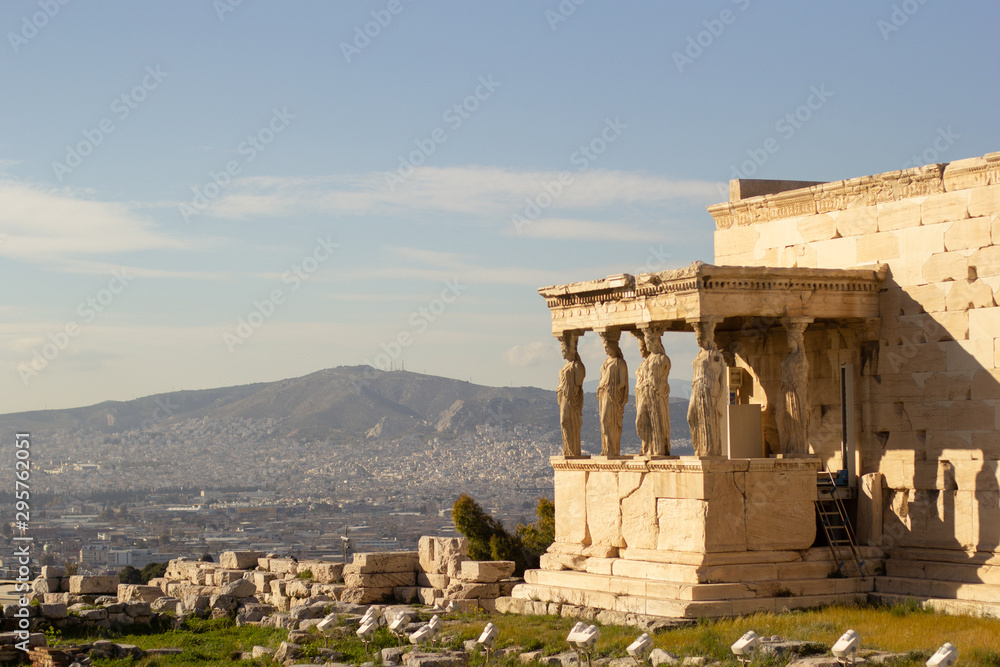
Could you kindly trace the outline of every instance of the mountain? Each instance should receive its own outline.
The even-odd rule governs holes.
[[[488,387],[452,379],[403,371],[380,371],[367,366],[341,367],[316,372],[299,378],[214,389],[171,392],[127,401],[107,401],[86,407],[16,413],[0,415],[0,423],[9,430],[40,432],[87,430],[113,434],[194,419],[206,422],[240,419],[275,419],[283,437],[300,440],[354,441],[367,438],[392,438],[407,434],[444,436],[459,435],[487,425],[507,429],[519,426],[557,442],[559,438],[558,409],[555,392],[532,387]],[[600,442],[596,395],[585,395],[583,437],[585,450],[598,451]],[[672,440],[689,439],[686,418],[686,400],[671,399]],[[634,429],[635,411],[634,397],[630,397],[624,420],[623,449],[639,445]]]

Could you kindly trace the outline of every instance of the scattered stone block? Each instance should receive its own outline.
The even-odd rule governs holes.
[[[352,563],[344,567],[345,583],[347,583],[346,576],[348,572],[353,574],[415,572],[419,567],[419,554],[415,551],[410,552],[387,552],[361,553],[355,554]]]
[[[220,590],[220,594],[229,595],[238,598],[243,598],[252,597],[256,593],[257,589],[253,582],[245,577],[222,586]]]
[[[221,567],[225,569],[244,570],[251,569],[257,566],[259,558],[263,556],[263,553],[254,551],[228,551],[221,554],[219,558],[219,563]]]
[[[155,586],[132,584],[119,584],[117,590],[117,599],[123,602],[138,600],[147,602],[151,602],[162,596],[162,592],[159,588]]]
[[[448,562],[458,556],[458,563],[468,558],[468,542],[466,538],[447,538],[427,536],[422,536],[418,543],[418,554],[419,568],[424,572],[430,574],[449,574],[448,567]]]
[[[473,561],[469,560],[461,563],[461,574],[460,578],[466,581],[485,583],[495,583],[512,575],[517,565],[512,561]]]
[[[69,578],[69,592],[72,594],[116,594],[120,581],[118,575],[85,576],[83,575],[77,575]]]
[[[391,572],[366,574],[344,573],[344,583],[349,588],[373,587],[376,588],[388,588],[414,586],[416,585],[416,573],[412,571],[405,572]]]

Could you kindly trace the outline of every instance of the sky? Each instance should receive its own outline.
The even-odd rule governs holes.
[[[80,406],[165,392],[271,381],[342,365],[400,368],[490,385],[554,387],[562,361],[538,287],[712,262],[714,222],[704,207],[727,199],[731,177],[831,181],[1000,151],[997,27],[1000,4],[927,0],[842,2],[521,0],[499,2],[256,0],[5,0],[0,6],[0,85],[5,94],[0,110],[0,412]],[[670,333],[663,338],[678,382],[691,377],[694,335]],[[604,354],[592,333],[580,341],[583,360],[594,380]],[[625,339],[630,368],[639,362],[634,340]]]

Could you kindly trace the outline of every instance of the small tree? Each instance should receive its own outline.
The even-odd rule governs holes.
[[[548,548],[554,541],[554,530],[555,526],[554,511],[554,503],[544,497],[539,497],[536,508],[536,521],[531,524],[518,524],[516,531],[517,535],[521,540],[524,546],[533,556],[537,560]]]
[[[483,511],[476,501],[466,494],[462,494],[456,501],[453,507],[452,516],[456,529],[469,540],[469,557],[475,560],[507,560],[515,562],[515,574],[520,577],[526,569],[531,566],[531,557],[524,547],[519,536],[510,534],[501,523]]]
[[[140,572],[142,584],[147,584],[151,579],[163,577],[167,568],[167,563],[150,563],[143,568]]]
[[[141,571],[130,565],[126,565],[119,573],[120,582],[124,584],[144,584],[147,582],[143,580]]]

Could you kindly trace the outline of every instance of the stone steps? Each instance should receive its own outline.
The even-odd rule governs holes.
[[[837,593],[783,597],[762,597],[722,600],[693,600],[659,599],[557,586],[525,583],[516,587],[512,593],[512,598],[523,600],[539,600],[557,604],[610,610],[624,613],[673,618],[689,618],[735,616],[761,612],[778,612],[841,603],[856,602],[867,598],[868,592]],[[851,580],[832,580],[840,582]]]
[[[902,594],[874,592],[869,596],[873,599],[880,600],[888,604],[903,602],[913,599],[919,600],[924,608],[932,609],[941,613],[953,615],[965,615],[977,617],[983,617],[1000,618],[1000,602],[989,602],[920,597]]]
[[[886,576],[893,577],[957,582],[963,583],[1000,585],[1000,565],[985,565],[974,562],[967,562],[963,563],[891,558],[886,561]]]
[[[962,582],[887,576],[876,577],[875,592],[885,594],[917,598],[935,598],[975,602],[1000,603],[1000,585],[979,583],[962,583]]]
[[[872,580],[859,578],[830,578],[825,575],[830,570],[824,567],[822,577],[788,578],[730,583],[692,583],[661,581],[595,574],[565,570],[559,571],[533,570],[525,573],[525,583],[552,587],[579,589],[590,592],[643,597],[660,600],[699,601],[712,601],[795,596],[827,595],[865,593],[872,590]]]

